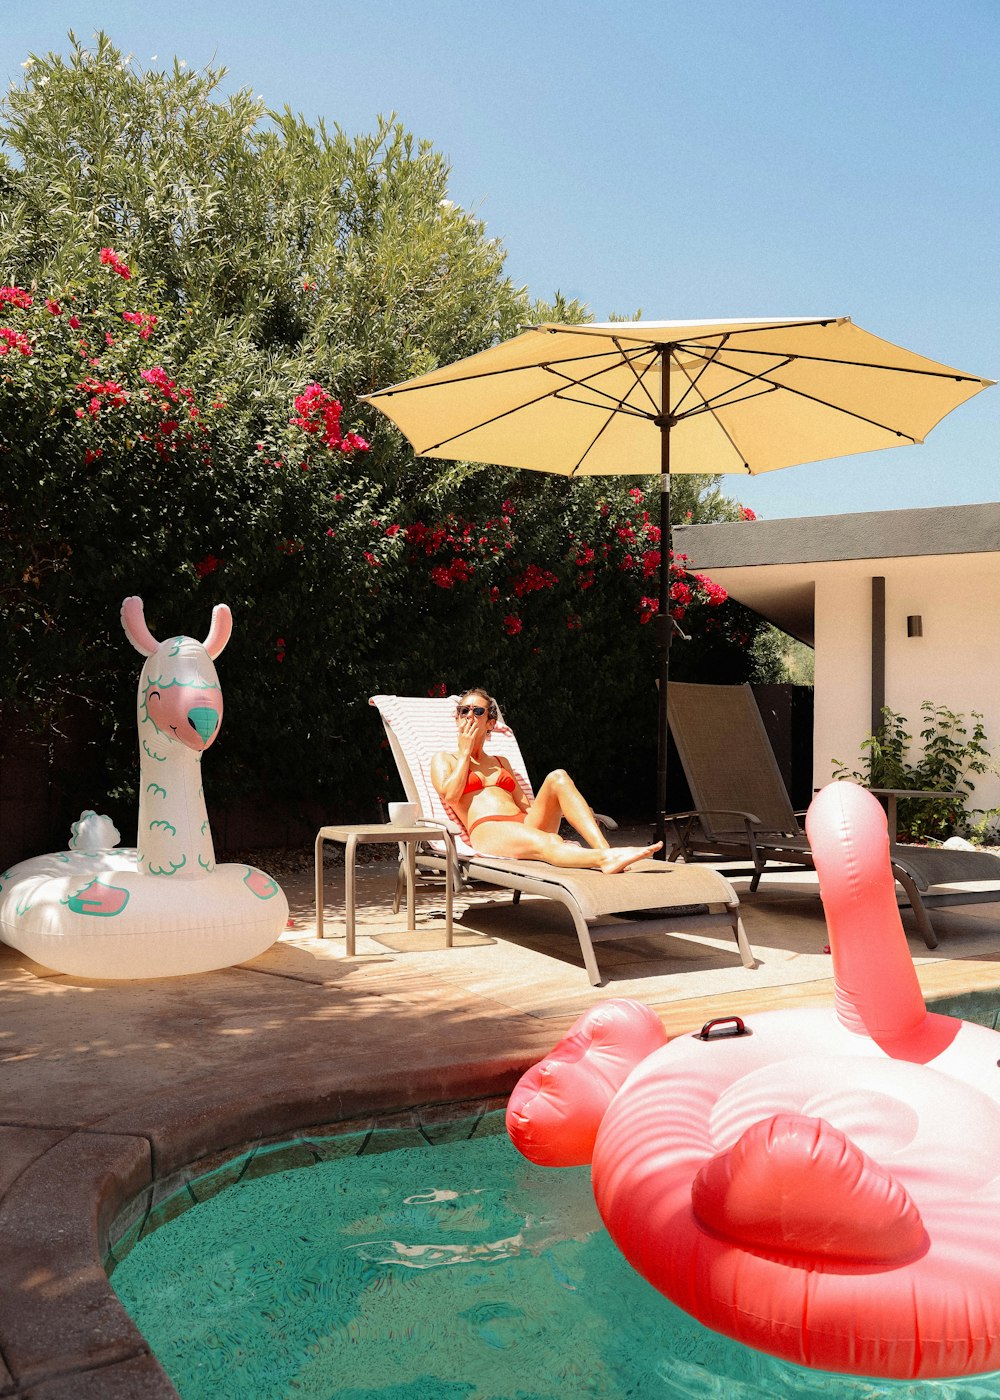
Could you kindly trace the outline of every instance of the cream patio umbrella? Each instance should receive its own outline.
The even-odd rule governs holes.
[[[673,473],[761,473],[796,464],[920,442],[944,415],[994,381],[966,374],[885,341],[841,317],[802,317],[764,320],[541,324],[485,351],[367,396],[407,437],[418,456],[465,460],[574,476],[659,473],[661,488],[661,561],[659,577],[659,719],[657,787],[657,838],[663,840],[667,774],[667,693],[671,631],[669,615],[670,479]]]

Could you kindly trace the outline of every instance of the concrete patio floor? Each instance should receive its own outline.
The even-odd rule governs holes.
[[[345,958],[342,916],[343,869],[328,870],[327,940],[315,939],[311,870],[283,880],[292,912],[291,926],[273,948],[253,962],[215,973],[161,981],[91,984],[40,968],[10,948],[0,947],[0,1396],[39,1400],[174,1400],[176,1393],[113,1292],[103,1266],[111,1243],[192,1178],[252,1145],[377,1121],[400,1110],[431,1123],[446,1104],[497,1101],[587,1006],[610,996],[635,996],[657,1009],[671,1034],[695,1029],[712,1016],[831,1001],[830,963],[815,877],[798,871],[771,877],[755,896],[736,878],[756,968],[743,969],[735,945],[725,939],[671,936],[663,924],[644,923],[636,939],[597,947],[605,985],[590,987],[568,914],[548,902],[526,898],[514,909],[506,892],[482,890],[456,901],[456,947],[445,948],[441,892],[421,893],[414,933],[390,910],[395,864],[378,863],[358,872],[358,956]],[[940,947],[929,953],[904,915],[925,996],[936,1003],[978,992],[983,1005],[1000,1004],[1000,902],[935,912]]]

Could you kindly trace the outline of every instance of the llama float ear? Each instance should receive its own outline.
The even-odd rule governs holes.
[[[212,620],[209,633],[203,644],[205,649],[212,660],[216,659],[224,649],[230,638],[233,624],[231,610],[226,604],[220,604],[213,608]]]
[[[124,600],[121,611],[121,619],[123,628],[132,645],[144,656],[150,656],[157,650],[159,643],[151,633],[145,621],[143,603],[141,597],[133,596]]]

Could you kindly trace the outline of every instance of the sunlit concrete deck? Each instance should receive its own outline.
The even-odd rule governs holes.
[[[329,871],[328,940],[314,939],[311,871],[286,880],[294,924],[270,951],[247,965],[212,974],[156,982],[86,983],[37,967],[9,948],[0,948],[0,1394],[35,1400],[166,1400],[176,1394],[111,1290],[102,1263],[125,1221],[138,1220],[191,1178],[249,1146],[409,1109],[430,1122],[443,1104],[493,1100],[507,1092],[523,1069],[554,1043],[582,1010],[607,996],[635,996],[658,1009],[672,1034],[695,1029],[713,1015],[752,1015],[775,1006],[829,1003],[833,992],[815,876],[800,871],[769,878],[754,897],[735,879],[757,968],[744,970],[731,940],[673,936],[648,922],[637,939],[597,947],[606,985],[590,987],[568,914],[552,903],[525,898],[516,909],[505,892],[480,891],[456,902],[456,947],[445,949],[441,893],[421,894],[415,934],[390,912],[394,866],[382,864],[358,872],[358,957],[344,957],[341,869]],[[935,912],[940,947],[929,953],[904,915],[925,996],[937,1002],[978,992],[980,1009],[1000,1005],[1000,902]]]

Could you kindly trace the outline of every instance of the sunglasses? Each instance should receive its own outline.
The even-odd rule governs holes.
[[[481,706],[464,705],[458,708],[458,713],[461,718],[471,713],[478,718],[486,714],[486,708]]]

